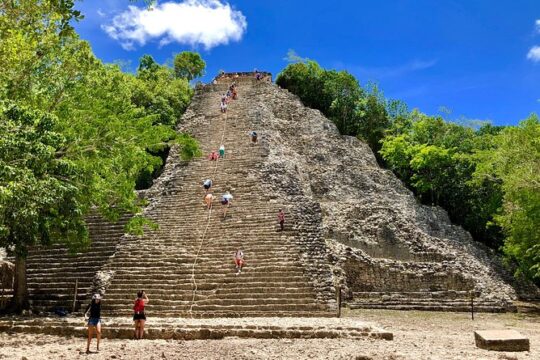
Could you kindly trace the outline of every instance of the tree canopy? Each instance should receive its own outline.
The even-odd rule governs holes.
[[[88,43],[80,39],[69,23],[82,15],[73,9],[74,1],[22,0],[0,3],[0,58],[4,71],[0,72],[0,245],[14,251],[18,258],[24,258],[30,245],[62,242],[75,249],[89,243],[84,219],[91,209],[96,209],[108,219],[114,220],[124,213],[138,214],[143,204],[134,191],[138,178],[145,173],[152,173],[162,165],[163,159],[156,155],[174,144],[181,147],[180,152],[185,160],[200,154],[197,142],[188,135],[178,135],[175,130],[181,115],[188,106],[193,92],[187,79],[175,77],[174,69],[157,64],[150,56],[143,56],[137,74],[124,73],[118,66],[104,64],[94,56]],[[145,221],[135,215],[130,225],[132,229],[144,225]]]
[[[174,61],[174,70],[176,77],[190,81],[196,78],[203,76],[206,65],[205,61],[201,57],[198,53],[190,52],[185,51],[180,53],[175,56]]]
[[[497,181],[501,183],[503,198],[503,206],[495,216],[495,222],[502,227],[506,235],[505,243],[503,248],[506,255],[518,264],[518,274],[540,280],[540,132],[540,122],[538,116],[532,115],[515,127],[507,127],[493,137],[493,148],[481,150],[477,152],[479,162],[475,174],[475,183],[482,183],[486,181]]]

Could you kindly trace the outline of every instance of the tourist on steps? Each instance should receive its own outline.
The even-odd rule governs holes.
[[[237,250],[234,257],[236,269],[236,275],[238,275],[240,274],[245,263],[243,250],[238,249]]]
[[[142,339],[144,334],[144,329],[146,318],[144,310],[146,304],[148,304],[149,300],[144,290],[142,290],[137,292],[137,297],[135,301],[133,309],[134,313],[133,318],[135,329],[135,336],[134,334],[135,339]]]
[[[258,140],[258,136],[256,132],[255,131],[251,131],[249,134],[251,138],[253,144],[256,144]]]
[[[227,101],[225,100],[226,101],[221,101],[220,106],[221,111],[222,113],[226,113],[227,109]]]
[[[94,294],[92,297],[91,303],[88,305],[84,313],[85,319],[89,311],[90,313],[87,324],[88,328],[88,335],[86,353],[90,353],[90,346],[94,331],[96,332],[97,344],[96,351],[99,352],[99,346],[101,335],[101,316],[100,318],[101,310],[101,298],[100,294]]]
[[[233,196],[227,191],[226,193],[222,195],[221,199],[221,203],[223,206],[223,217],[225,220],[227,213],[228,209],[231,205],[232,204]]]
[[[222,144],[219,149],[219,156],[220,158],[224,158],[225,152],[225,148],[223,144]]]
[[[208,160],[214,161],[218,159],[218,155],[216,151],[214,149],[210,154],[208,158],[210,159]]]
[[[233,83],[229,88],[230,93],[232,98],[232,100],[237,100],[236,84],[234,81]]]
[[[278,219],[281,231],[284,231],[284,225],[285,217],[284,213],[282,209],[279,209],[278,215]]]
[[[205,190],[206,195],[212,186],[212,184],[213,184],[211,179],[206,179],[205,181],[204,179],[203,186],[204,190],[205,188]]]
[[[212,204],[214,199],[214,197],[211,193],[207,193],[204,198],[204,202],[206,205],[208,210],[210,210],[212,208]]]

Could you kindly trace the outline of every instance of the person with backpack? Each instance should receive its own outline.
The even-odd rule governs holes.
[[[146,318],[144,310],[146,305],[148,304],[149,300],[144,290],[137,291],[137,297],[135,301],[133,309],[134,313],[133,318],[135,329],[135,336],[134,334],[135,339],[142,339],[144,334],[144,329]]]
[[[89,354],[91,341],[93,337],[93,332],[96,332],[97,343],[96,352],[99,352],[99,347],[101,335],[101,298],[100,294],[95,293],[92,297],[91,303],[89,304],[84,312],[85,319],[89,311],[90,313],[87,323],[88,331],[88,335],[86,353]]]

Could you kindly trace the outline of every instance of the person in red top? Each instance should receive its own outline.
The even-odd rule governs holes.
[[[238,249],[235,254],[234,259],[236,267],[237,273],[236,271],[236,275],[238,275],[240,274],[245,263],[244,256],[244,254],[242,250]]]
[[[278,213],[278,219],[280,226],[281,231],[284,231],[284,225],[285,217],[284,213],[282,209],[280,209]]]
[[[137,298],[135,301],[133,309],[134,313],[133,317],[135,328],[135,339],[142,339],[143,337],[146,318],[144,310],[146,304],[148,304],[149,300],[144,290],[142,290],[137,292]]]
[[[214,161],[218,159],[218,155],[216,150],[213,150],[210,154],[208,158],[209,160]]]

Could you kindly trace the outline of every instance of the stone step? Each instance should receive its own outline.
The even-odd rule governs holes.
[[[324,309],[323,307],[314,303],[310,304],[305,304],[285,303],[287,302],[269,304],[265,303],[261,303],[242,305],[228,305],[212,304],[200,305],[199,303],[195,302],[191,308],[191,304],[172,305],[168,306],[164,305],[157,305],[148,310],[149,313],[155,312],[157,314],[178,310],[182,312],[188,311],[188,310],[200,312],[229,312],[233,313],[252,312],[257,312],[262,313],[267,312],[271,313],[275,311],[280,312],[313,312]],[[109,313],[113,315],[118,312],[132,311],[132,304],[123,304],[107,303],[103,302],[103,310],[105,314]]]
[[[450,290],[447,291],[430,291],[400,292],[354,292],[352,296],[356,299],[426,299],[451,299],[455,298],[470,299],[470,291]]]
[[[399,310],[401,311],[406,310],[433,311],[464,312],[471,312],[471,307],[470,302],[465,301],[461,302],[457,301],[453,302],[449,301],[445,302],[434,302],[430,303],[422,302],[416,302],[413,301],[409,302],[401,302],[355,302],[346,305],[351,309],[376,309]],[[511,307],[502,307],[498,302],[489,302],[487,303],[479,303],[474,305],[474,312],[481,312],[496,313],[501,312],[512,311]]]
[[[240,294],[237,298],[222,299],[218,298],[201,299],[194,301],[190,298],[186,299],[166,299],[162,298],[154,299],[148,305],[148,310],[170,307],[189,306],[193,303],[198,307],[211,306],[221,306],[225,307],[238,306],[244,306],[261,305],[261,298],[251,298],[247,293],[245,297]],[[302,305],[317,306],[313,298],[293,298],[279,297],[277,298],[263,298],[264,305],[270,307],[273,305],[279,306],[284,305]],[[110,310],[115,308],[115,306],[133,306],[133,299],[108,299],[103,304],[104,309]]]
[[[246,299],[275,299],[279,298],[298,299],[313,299],[313,291],[299,292],[296,287],[289,292],[272,292],[254,293],[250,289],[244,292],[224,293],[219,290],[218,291],[204,292],[198,291],[193,294],[193,291],[188,291],[184,294],[172,294],[168,292],[160,293],[153,292],[151,295],[163,300],[177,300],[192,301],[195,294],[195,301],[210,299],[214,297],[225,300],[241,298]],[[123,292],[115,294],[107,291],[106,297],[107,301],[121,301],[134,302],[134,296],[130,296]],[[153,300],[151,304],[155,304]]]
[[[148,318],[145,333],[145,339],[191,340],[220,339],[227,337],[268,339],[272,338],[283,339],[301,338],[305,339],[328,338],[344,338],[355,339],[366,338],[392,340],[393,336],[391,332],[379,328],[372,324],[343,319],[328,318],[314,318],[318,314],[306,313],[309,318],[296,318],[292,319],[282,318],[245,318],[237,320],[233,319],[186,319],[168,318],[156,319]],[[86,328],[82,323],[81,318],[68,317],[64,319],[44,318],[31,320],[20,318],[6,320],[0,319],[0,332],[34,333],[41,334],[46,328],[49,335],[70,336],[85,338],[86,334]],[[133,335],[132,323],[128,317],[103,319],[102,338],[131,339]],[[213,317],[222,317],[218,313]]]
[[[206,290],[204,288],[198,287],[197,293],[202,295],[208,292],[222,296],[224,298],[228,298],[236,296],[239,292],[239,290],[243,290],[242,292],[248,293],[254,297],[264,297],[265,294],[282,293],[286,294],[293,293],[297,294],[312,293],[312,288],[307,286],[303,287],[267,286],[254,287],[250,286],[249,289],[243,289],[243,287],[229,287],[211,288],[210,290]],[[150,293],[154,296],[158,296],[166,298],[168,296],[182,296],[180,290],[181,290],[192,295],[193,286],[187,287],[179,288],[177,292],[172,292],[168,289],[153,289]],[[124,298],[132,299],[134,292],[128,292],[124,289],[108,289],[106,293],[107,298],[121,295]]]

